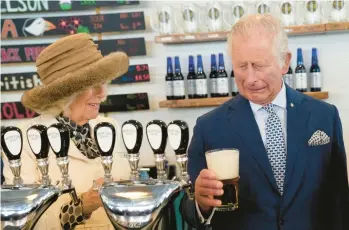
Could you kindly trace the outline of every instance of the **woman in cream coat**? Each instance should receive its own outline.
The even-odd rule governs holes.
[[[130,172],[129,164],[123,153],[124,148],[120,128],[113,118],[98,117],[100,104],[106,97],[106,86],[107,82],[127,72],[129,64],[128,57],[123,53],[113,53],[105,57],[102,56],[90,36],[86,34],[78,34],[65,37],[58,40],[41,52],[36,63],[42,84],[24,93],[22,103],[28,108],[41,114],[19,126],[23,135],[23,148],[21,158],[22,164],[21,175],[25,184],[40,183],[41,179],[36,164],[36,159],[29,146],[26,135],[27,129],[34,125],[39,124],[49,126],[55,123],[65,124],[70,134],[70,146],[68,154],[69,160],[69,174],[80,200],[78,205],[73,204],[68,194],[60,196],[56,202],[48,208],[36,224],[35,229],[113,229],[101,202],[98,192],[93,189],[93,180],[100,186],[103,182],[104,173],[100,156],[93,137],[93,130],[96,124],[103,121],[111,122],[117,131],[116,142],[113,154],[113,164],[112,173],[114,180],[124,180],[129,178]],[[61,173],[57,165],[55,156],[50,148],[49,157],[49,175],[53,184],[58,180],[61,180]],[[4,160],[4,174],[6,183],[11,184],[13,177],[6,158]]]

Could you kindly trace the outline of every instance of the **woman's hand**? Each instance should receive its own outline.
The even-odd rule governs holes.
[[[98,190],[94,190],[94,189],[93,185],[87,192],[83,193],[81,197],[82,201],[82,207],[83,213],[84,215],[88,215],[92,213],[94,211],[103,206],[102,202],[99,195]],[[95,180],[96,185],[99,187],[104,183],[104,179],[102,178],[97,178],[99,179]]]

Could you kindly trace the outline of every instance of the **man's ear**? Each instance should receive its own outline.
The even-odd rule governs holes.
[[[290,64],[292,56],[293,55],[289,52],[287,52],[285,56],[285,61],[282,67],[282,74],[285,75],[288,71]]]

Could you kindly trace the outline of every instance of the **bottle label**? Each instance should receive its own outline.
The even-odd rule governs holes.
[[[174,82],[173,80],[174,96],[183,96],[185,95],[184,80],[175,80]]]
[[[293,77],[293,75],[291,74],[285,74],[283,77],[285,83],[292,88],[294,88]]]
[[[217,78],[217,83],[218,87],[216,88],[218,88],[217,93],[220,94],[228,94],[229,92],[229,87],[228,78]]]
[[[295,74],[296,78],[296,89],[307,89],[307,74],[305,73],[297,73]]]
[[[216,78],[212,78],[210,79],[211,83],[211,93],[216,94],[217,92],[217,79]]]
[[[174,95],[173,82],[174,81],[166,81],[166,95],[168,96],[172,96]]]
[[[235,80],[235,77],[232,77],[232,92],[236,92],[237,93],[238,92],[238,88]]]
[[[322,86],[321,72],[311,72],[310,75],[310,87],[313,88],[321,88]]]
[[[207,95],[207,80],[205,79],[196,79],[196,94],[199,95]]]
[[[195,80],[194,79],[190,79],[189,81],[188,79],[188,95],[194,95],[196,90]]]

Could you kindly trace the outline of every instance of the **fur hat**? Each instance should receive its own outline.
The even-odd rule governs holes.
[[[121,76],[128,71],[129,63],[129,58],[125,53],[119,52],[115,52],[103,57],[97,46],[88,34],[83,33],[79,34],[71,35],[62,38],[50,45],[41,52],[36,61],[37,70],[42,84],[25,92],[22,97],[22,102],[24,106],[36,112],[41,113],[49,110],[66,100],[73,95],[83,91],[95,85],[104,83]]]

